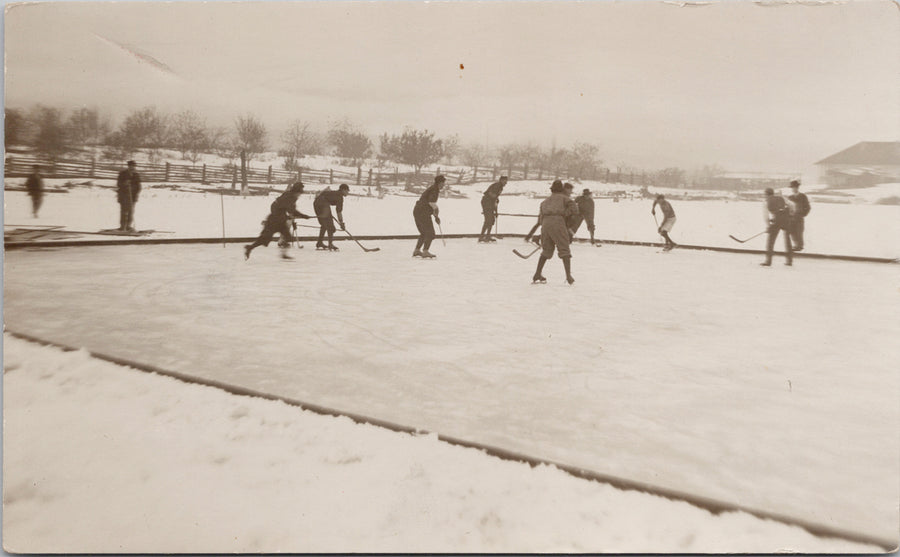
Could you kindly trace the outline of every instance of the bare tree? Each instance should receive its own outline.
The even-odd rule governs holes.
[[[480,144],[473,144],[463,147],[460,151],[460,156],[463,163],[467,166],[475,168],[476,167],[485,165],[488,160],[488,153],[484,146]]]
[[[125,157],[129,157],[141,147],[156,149],[167,145],[169,132],[168,117],[158,113],[154,107],[148,107],[130,113],[116,131],[108,136],[107,143],[113,148],[115,152]]]
[[[24,134],[27,124],[26,116],[16,109],[5,109],[5,144],[7,147],[20,143],[24,138]]]
[[[345,119],[333,124],[328,134],[328,142],[335,147],[336,154],[343,159],[347,159],[353,165],[358,165],[372,153],[372,142],[365,134],[360,131],[349,120]]]
[[[603,162],[599,158],[599,147],[593,144],[580,142],[576,142],[572,147],[569,158],[569,168],[567,169],[570,175],[580,179],[584,179],[595,174],[597,167]]]
[[[263,153],[267,147],[267,131],[265,125],[255,117],[248,114],[237,118],[235,122],[235,141],[234,146],[236,152],[243,152],[248,162],[253,159],[256,155]]]
[[[89,145],[98,145],[109,132],[110,124],[108,118],[101,118],[98,109],[83,108],[74,111],[69,117],[66,124],[66,132],[72,143],[82,149],[86,148]]]
[[[186,110],[176,115],[173,120],[172,129],[172,140],[175,146],[181,153],[183,159],[189,160],[195,164],[209,145],[208,129],[204,118],[192,110]]]
[[[310,122],[303,122],[299,120],[294,120],[289,126],[287,130],[282,134],[281,138],[284,145],[279,154],[285,158],[284,164],[284,168],[290,171],[294,171],[298,169],[299,165],[298,161],[307,155],[316,154],[321,150],[322,142],[321,136],[313,130]]]
[[[36,129],[36,135],[34,139],[34,147],[36,151],[51,160],[55,160],[68,150],[68,146],[64,128],[62,110],[39,105],[32,110],[31,119]]]
[[[434,138],[434,133],[427,130],[418,130],[407,128],[400,136],[389,136],[385,133],[381,138],[381,151],[392,160],[413,166],[417,177],[422,167],[439,161],[443,155],[443,141]]]
[[[448,164],[454,164],[456,157],[460,154],[461,148],[460,140],[458,135],[452,135],[442,139],[443,149],[443,160]]]

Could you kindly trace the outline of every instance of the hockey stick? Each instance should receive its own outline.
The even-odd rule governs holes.
[[[525,259],[527,259],[533,255],[538,251],[542,249],[542,247],[538,245],[533,251],[526,255],[524,255],[516,249],[511,250],[519,257]]]
[[[440,223],[437,223],[440,234],[440,236],[443,246],[446,247],[446,243],[444,237]]]
[[[360,243],[356,238],[352,236],[349,231],[347,231],[345,227],[342,226],[341,230],[343,231],[365,252],[371,252],[380,251],[380,247],[367,248]],[[336,222],[338,222],[336,218],[332,217]]]
[[[761,232],[744,240],[741,240],[732,235],[729,235],[729,237],[737,242],[742,243],[744,243],[757,237],[767,232],[767,230],[765,230]]]

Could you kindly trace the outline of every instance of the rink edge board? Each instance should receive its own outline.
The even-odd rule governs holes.
[[[90,246],[188,244],[250,243],[257,238],[253,237],[203,238],[144,238],[105,239],[101,240],[44,240],[13,242],[5,242],[4,249],[9,250],[28,248],[44,248]],[[878,257],[797,252],[793,254],[794,258],[818,259],[876,263],[900,263],[900,259]],[[759,250],[710,246],[679,244],[673,251],[684,250],[707,251],[742,254],[765,255],[765,250]],[[664,243],[620,240],[596,239],[597,243],[617,245],[660,248],[664,247]],[[419,235],[368,235],[353,237],[359,240],[376,241],[381,240],[416,240]],[[480,234],[445,234],[435,239],[477,239]],[[294,239],[301,242],[315,242],[319,236],[299,236]],[[511,233],[498,235],[502,238],[525,238],[524,234]],[[348,236],[339,237],[335,236],[334,241],[353,241]],[[578,238],[573,243],[589,243],[589,240]],[[774,256],[783,257],[785,252],[776,251]]]
[[[878,546],[888,552],[897,551],[898,541],[854,532],[771,512],[759,510],[731,503],[634,480],[627,479],[512,451],[499,447],[488,445],[355,413],[344,411],[211,379],[194,376],[95,351],[87,351],[91,357],[140,371],[168,377],[187,383],[215,388],[233,395],[252,397],[281,402],[319,415],[335,417],[346,417],[358,424],[367,424],[400,433],[415,435],[435,435],[439,441],[453,445],[477,450],[501,460],[526,463],[532,467],[551,466],[578,478],[605,484],[624,491],[636,491],[671,500],[685,502],[716,515],[732,512],[742,512],[763,520],[770,520],[801,528],[818,537],[840,539],[857,543]],[[71,352],[80,350],[74,347],[8,329],[4,325],[4,332],[22,340]]]

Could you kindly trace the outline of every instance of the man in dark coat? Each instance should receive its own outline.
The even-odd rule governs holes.
[[[785,250],[786,260],[785,265],[789,266],[792,265],[792,255],[793,253],[789,234],[790,224],[790,216],[788,208],[784,198],[780,195],[775,195],[772,188],[765,188],[765,213],[768,227],[767,230],[768,234],[766,252],[766,261],[760,264],[762,266],[771,266],[774,247],[775,242],[780,231],[784,231]]]
[[[120,225],[119,230],[134,232],[133,222],[134,216],[134,208],[141,190],[141,180],[139,175],[136,170],[136,161],[130,160],[127,164],[127,168],[119,173],[117,181],[117,200],[120,205]]]
[[[259,245],[267,246],[276,232],[280,234],[279,244],[282,259],[294,259],[287,253],[292,239],[290,222],[294,218],[308,219],[312,217],[299,212],[296,208],[297,197],[303,192],[304,186],[299,180],[281,194],[270,206],[270,213],[263,224],[263,229],[259,237],[251,244],[245,245],[245,259],[249,259],[252,250]]]
[[[441,174],[434,177],[434,183],[424,191],[414,206],[413,214],[416,226],[420,234],[412,257],[431,258],[437,257],[428,251],[435,236],[435,230],[431,219],[432,214],[436,223],[440,225],[439,211],[437,203],[441,189],[445,183],[445,177]]]
[[[792,194],[788,196],[789,206],[791,216],[790,223],[790,234],[793,244],[792,251],[802,251],[804,247],[804,241],[805,217],[810,213],[810,204],[808,198],[805,194],[799,192],[800,183],[797,179],[790,182]]]
[[[334,206],[337,214],[337,220],[342,230],[345,229],[342,213],[343,203],[344,197],[349,194],[349,186],[346,184],[340,184],[338,191],[327,189],[320,192],[314,199],[313,207],[320,225],[319,237],[316,246],[317,249],[326,249],[335,251],[338,249],[333,243],[333,235],[336,230],[334,222],[334,217],[331,211],[331,207]],[[326,246],[323,241],[326,233],[328,234],[328,245]]]
[[[27,194],[31,197],[33,209],[33,217],[37,219],[40,206],[41,208],[44,192],[44,188],[43,179],[41,174],[39,165],[33,165],[33,172],[28,177],[25,184]]]
[[[541,243],[542,251],[533,278],[533,282],[546,283],[546,278],[542,276],[542,271],[547,260],[551,259],[555,249],[563,263],[566,275],[566,279],[569,284],[575,283],[571,273],[571,260],[570,241],[572,233],[567,224],[573,216],[577,214],[577,206],[570,196],[566,195],[561,180],[555,180],[551,186],[551,195],[541,203],[539,217],[542,229],[541,236]]]
[[[500,176],[499,181],[490,185],[485,191],[482,198],[481,203],[484,220],[483,225],[478,241],[480,243],[497,241],[490,234],[491,229],[495,223],[498,211],[499,203],[499,198],[508,180],[508,176]]]
[[[586,226],[589,231],[592,245],[595,245],[594,234],[595,230],[594,219],[594,214],[595,206],[590,189],[584,189],[582,195],[578,196],[575,200],[579,210],[579,216],[575,223],[573,231],[577,233],[582,221],[586,222]]]

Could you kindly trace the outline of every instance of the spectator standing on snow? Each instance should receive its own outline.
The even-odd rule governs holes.
[[[315,247],[318,249],[326,249],[335,251],[338,249],[333,243],[333,237],[335,230],[334,217],[330,208],[334,206],[337,213],[337,220],[342,230],[345,230],[345,225],[342,214],[343,204],[344,197],[349,194],[349,186],[341,183],[337,191],[328,189],[321,191],[314,199],[313,207],[320,225],[319,237]],[[322,242],[327,231],[328,237],[328,244],[327,246]]]
[[[652,207],[651,212],[655,217],[655,210],[658,204],[664,216],[663,222],[659,225],[658,232],[665,240],[665,244],[664,251],[669,251],[677,245],[674,241],[672,241],[668,234],[672,229],[676,221],[675,213],[670,203],[666,200],[662,194],[657,195]]]
[[[433,214],[434,221],[440,226],[439,210],[437,202],[442,188],[445,183],[445,178],[442,174],[434,177],[434,183],[424,191],[414,206],[413,213],[416,226],[420,234],[412,257],[432,258],[437,257],[428,251],[435,236],[434,224],[431,219]]]
[[[292,239],[290,221],[294,218],[308,219],[313,218],[300,212],[296,209],[296,202],[299,195],[303,192],[304,186],[299,180],[279,196],[270,206],[270,213],[263,223],[263,229],[258,238],[252,244],[244,245],[245,259],[249,259],[252,250],[258,246],[267,246],[276,232],[280,235],[278,244],[281,249],[281,258],[286,259],[294,259],[287,253]]]
[[[42,203],[44,192],[44,187],[43,178],[41,174],[39,165],[33,165],[33,171],[27,178],[25,185],[28,196],[31,197],[33,212],[33,217],[37,218]]]
[[[571,274],[571,254],[570,247],[571,231],[568,227],[571,218],[577,214],[577,205],[564,191],[563,183],[559,180],[555,180],[551,186],[551,195],[540,204],[539,220],[542,227],[541,240],[542,251],[533,278],[533,282],[546,283],[546,278],[541,274],[545,264],[552,257],[555,249],[563,263],[568,284],[574,284],[574,279]]]
[[[594,219],[594,214],[595,206],[590,189],[584,189],[582,195],[578,196],[575,200],[579,210],[579,215],[575,222],[573,233],[577,233],[582,221],[585,222],[590,234],[591,245],[595,245],[594,235],[595,230]]]
[[[799,192],[800,183],[797,179],[790,182],[792,194],[788,196],[791,216],[790,223],[790,234],[793,246],[792,247],[793,251],[802,251],[804,247],[804,240],[805,218],[810,213],[810,204],[808,198],[805,194]]]
[[[775,241],[780,231],[784,231],[785,250],[786,260],[785,265],[789,266],[792,265],[792,257],[793,253],[789,234],[790,226],[790,216],[787,204],[781,195],[775,195],[772,188],[765,188],[765,212],[768,234],[766,252],[766,261],[760,264],[762,266],[771,266]]]
[[[140,176],[136,170],[136,163],[133,159],[127,162],[127,168],[121,171],[118,176],[117,183],[117,200],[120,205],[120,225],[119,230],[124,231],[134,232],[133,222],[134,218],[134,211],[141,189],[141,181]]]
[[[508,180],[508,176],[500,176],[499,181],[490,185],[484,193],[481,201],[482,211],[484,219],[483,226],[478,241],[480,243],[497,241],[490,234],[491,229],[495,223],[498,211],[499,203],[499,198]]]

